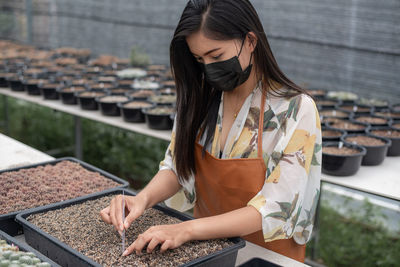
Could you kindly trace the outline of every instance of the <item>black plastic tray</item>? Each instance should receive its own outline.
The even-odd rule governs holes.
[[[37,258],[39,258],[42,262],[46,262],[50,264],[53,267],[61,267],[58,264],[46,257],[42,254],[38,252],[38,251],[27,245],[22,243],[16,239],[10,236],[4,232],[2,231],[0,231],[0,239],[6,240],[7,244],[12,244],[17,245],[20,251],[31,252],[35,254]]]
[[[65,202],[32,209],[18,214],[16,220],[21,223],[24,229],[25,237],[27,243],[56,262],[63,266],[94,266],[99,267],[100,265],[88,257],[66,245],[59,240],[48,234],[33,224],[26,220],[26,218],[33,214],[54,210],[66,207],[113,194],[120,194],[124,191],[125,195],[135,195],[135,193],[129,190],[123,189],[112,189],[98,194],[81,198],[77,200],[69,200]],[[229,240],[235,244],[222,250],[197,259],[185,264],[181,265],[181,267],[194,266],[214,266],[223,267],[234,266],[236,260],[238,249],[245,247],[245,241],[240,238],[230,238]],[[157,205],[152,207],[163,212],[168,215],[179,219],[183,221],[194,219],[193,218],[185,214],[161,205]]]
[[[260,258],[253,258],[240,265],[238,266],[241,267],[279,267],[282,265],[278,265],[265,260]]]
[[[59,162],[67,160],[78,163],[83,167],[91,171],[97,172],[106,177],[122,185],[115,188],[125,188],[129,186],[129,182],[121,179],[105,171],[91,165],[75,158],[69,157],[64,157],[66,158],[61,158],[54,160],[41,163],[24,166],[0,171],[0,174],[7,172],[16,171],[23,169],[35,168],[35,167],[47,165],[49,164],[54,165]],[[15,221],[15,217],[20,211],[17,211],[5,214],[0,214],[0,230],[5,232],[12,236],[14,236],[22,233],[22,227]],[[92,195],[97,193],[93,193]]]

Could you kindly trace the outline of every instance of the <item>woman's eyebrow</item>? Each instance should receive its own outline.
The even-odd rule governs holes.
[[[207,55],[220,49],[222,48],[215,48],[213,49],[212,49],[205,53],[204,56],[208,56]],[[191,53],[195,56],[199,56],[197,54],[193,53]]]

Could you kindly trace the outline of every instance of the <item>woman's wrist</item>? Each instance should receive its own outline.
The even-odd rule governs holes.
[[[196,222],[195,218],[194,220],[190,220],[180,223],[179,225],[182,231],[182,238],[184,239],[184,243],[193,240],[197,239],[195,234],[195,230],[194,226]]]

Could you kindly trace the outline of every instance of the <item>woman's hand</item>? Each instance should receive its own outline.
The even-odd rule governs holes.
[[[142,215],[147,206],[147,201],[143,197],[135,196],[126,196],[118,195],[112,199],[110,205],[101,211],[100,214],[104,222],[114,225],[115,229],[121,234],[124,229],[128,229],[132,222],[140,216]],[[124,222],[122,219],[123,196],[125,200],[125,211],[126,217]]]
[[[124,257],[130,254],[135,251],[139,256],[143,248],[147,245],[146,253],[151,253],[157,245],[161,245],[160,251],[163,252],[169,249],[174,249],[191,240],[190,235],[190,229],[189,231],[190,224],[187,222],[177,224],[153,226],[143,233],[139,235],[137,239],[129,246],[123,254]]]

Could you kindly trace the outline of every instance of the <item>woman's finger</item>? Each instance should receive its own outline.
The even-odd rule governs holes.
[[[146,248],[147,253],[151,253],[155,248],[157,245],[161,243],[161,241],[155,236],[153,236],[153,237],[150,241],[147,246],[147,250]]]
[[[112,224],[112,222],[109,213],[110,215],[110,206],[107,207],[100,211],[100,215],[103,221],[107,223],[108,224]]]
[[[173,241],[171,240],[166,240],[161,246],[160,250],[161,252],[165,252],[165,251],[174,247],[173,245]]]

